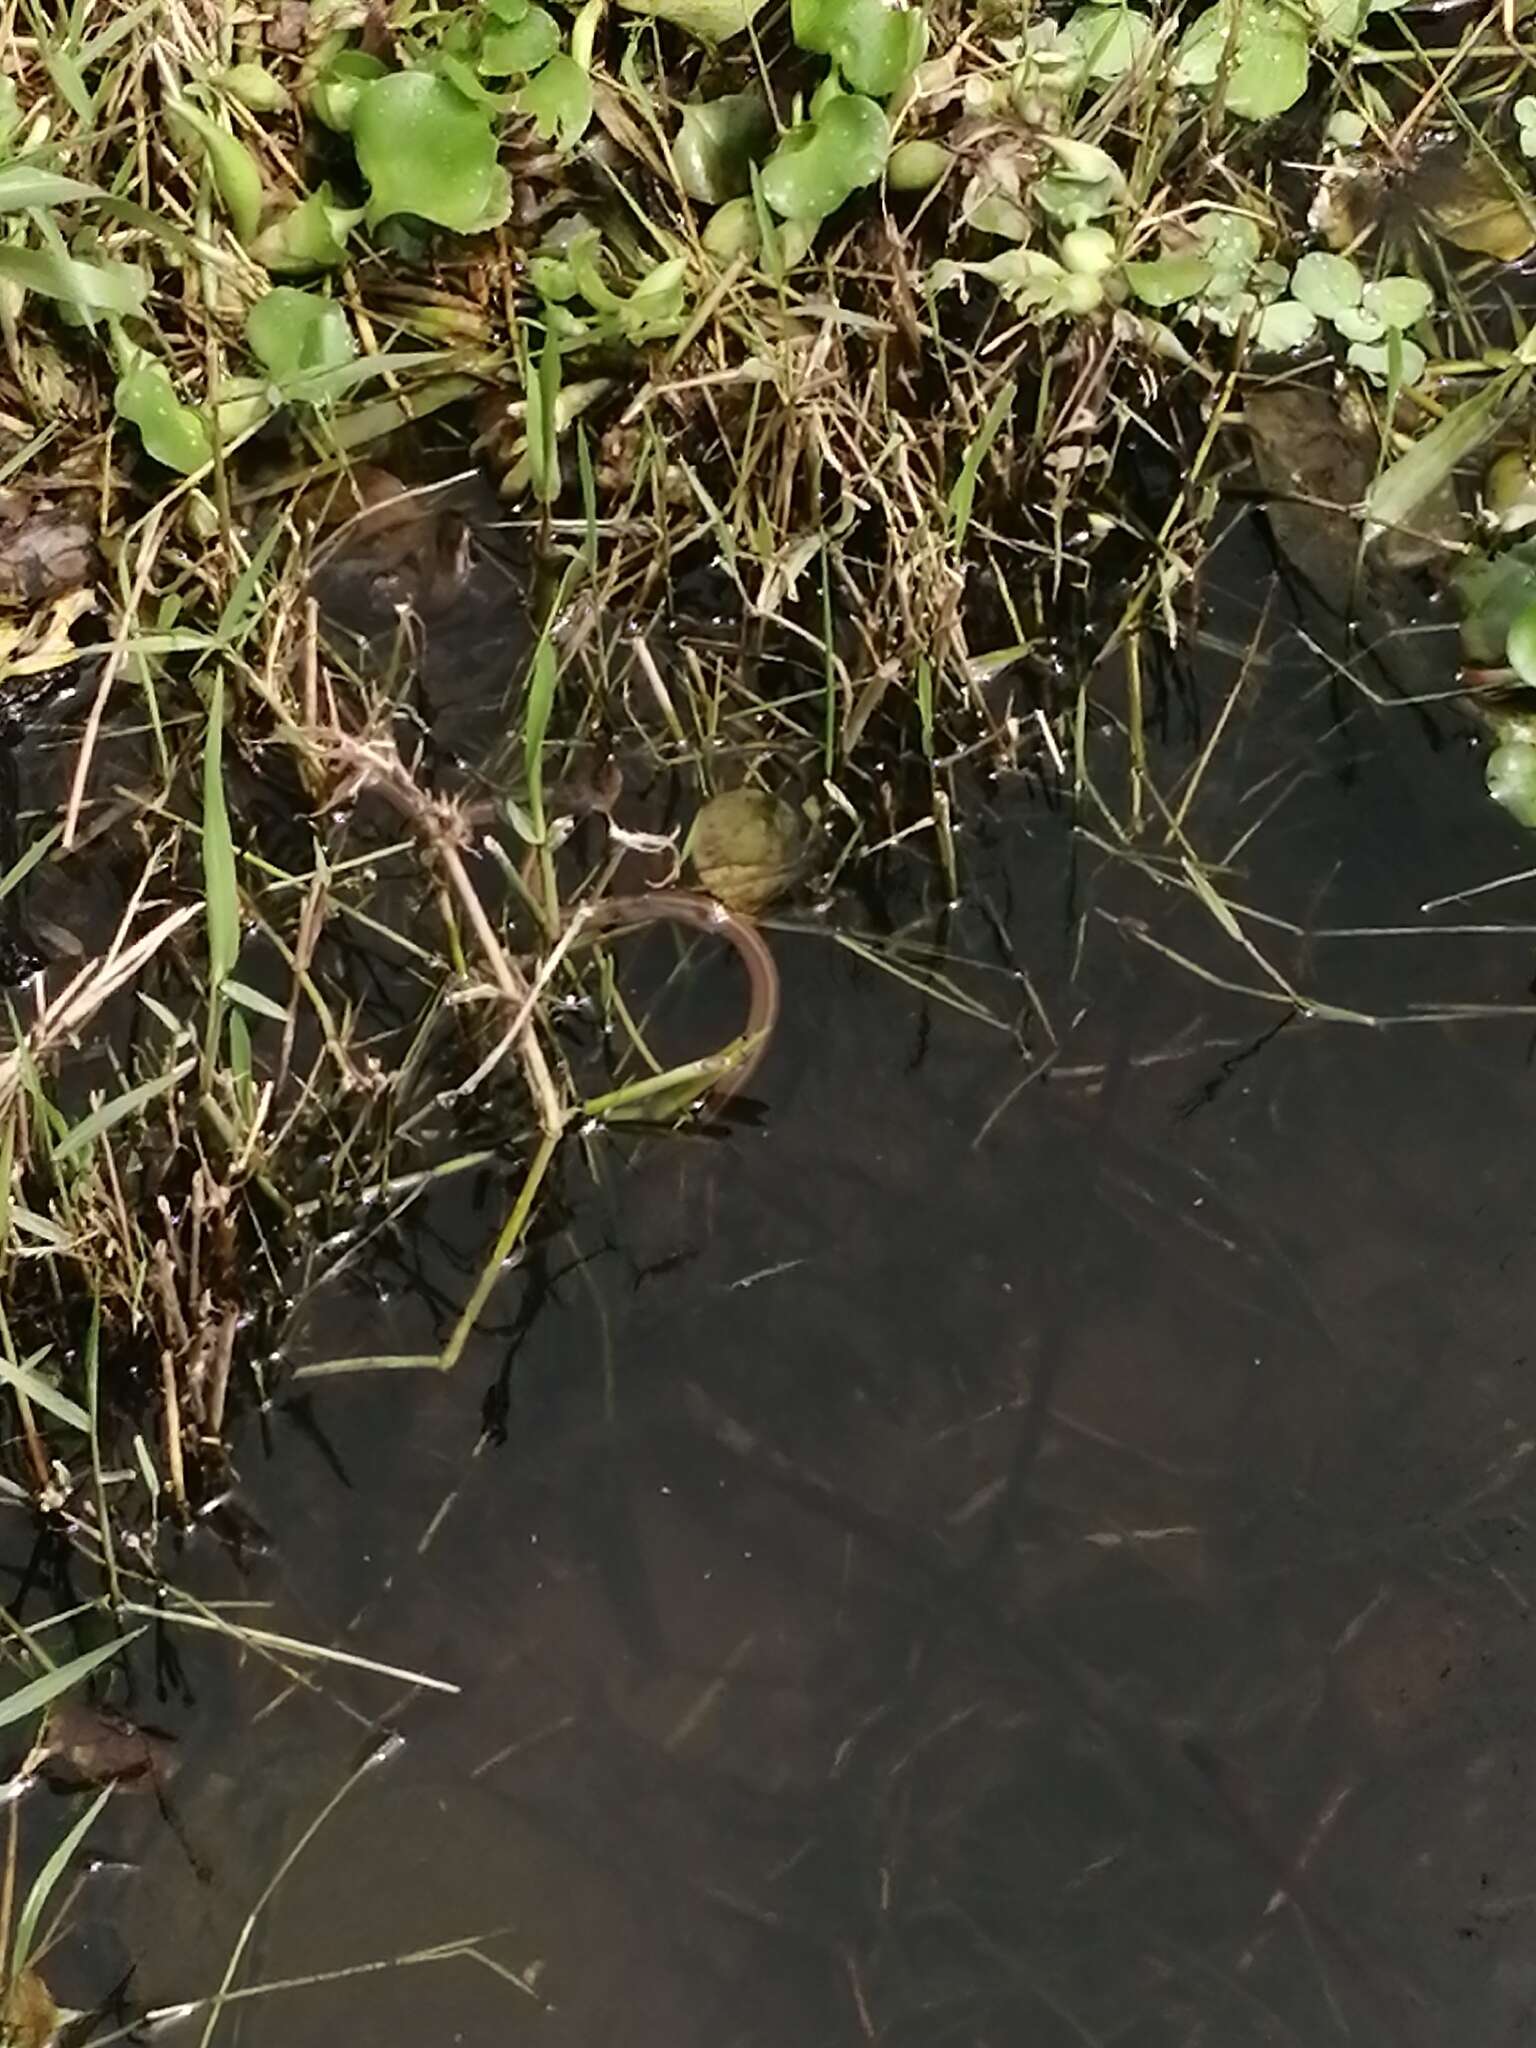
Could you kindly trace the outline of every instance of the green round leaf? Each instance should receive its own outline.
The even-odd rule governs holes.
[[[1281,300],[1264,307],[1253,329],[1254,346],[1263,352],[1290,352],[1306,346],[1314,338],[1318,324],[1316,316],[1308,307],[1293,299]]]
[[[529,6],[516,22],[490,26],[482,39],[475,66],[482,75],[500,77],[534,72],[558,51],[561,39],[559,27],[553,16],[540,6]]]
[[[1126,6],[1090,4],[1079,7],[1063,30],[1063,42],[1081,52],[1087,78],[1108,83],[1130,71],[1150,48],[1154,32],[1148,16]]]
[[[792,29],[796,43],[804,50],[830,56],[850,89],[879,98],[893,93],[920,63],[927,47],[927,18],[920,7],[887,5],[885,0],[792,0]]]
[[[802,123],[783,137],[762,171],[762,191],[767,202],[782,218],[807,221],[820,220],[838,209],[855,190],[878,181],[889,152],[889,127],[883,112],[871,98],[849,94],[835,99],[816,120]]]
[[[1529,603],[1516,615],[1509,627],[1506,645],[1506,661],[1523,683],[1530,687],[1536,687],[1536,603]]]
[[[1198,298],[1210,280],[1213,269],[1206,257],[1192,251],[1151,260],[1126,262],[1124,274],[1134,296],[1144,304],[1160,309]]]
[[[1381,341],[1387,331],[1386,323],[1363,307],[1342,309],[1334,315],[1333,323],[1338,331],[1346,340],[1369,345]]]
[[[1375,382],[1384,386],[1391,382],[1392,356],[1389,340],[1377,343],[1353,343],[1346,354],[1350,365],[1361,370]],[[1401,384],[1405,389],[1417,383],[1427,367],[1427,356],[1410,338],[1402,337],[1399,341],[1399,360]]]
[[[673,155],[684,192],[701,204],[716,205],[749,192],[752,162],[766,149],[774,134],[772,117],[764,97],[757,91],[726,95],[706,103],[684,105]]]
[[[1363,281],[1358,267],[1348,258],[1322,252],[1314,252],[1300,258],[1292,273],[1290,289],[1293,297],[1322,319],[1335,320],[1340,313],[1358,307],[1362,299]]]
[[[296,396],[323,396],[322,373],[348,365],[356,355],[356,346],[343,308],[336,301],[286,285],[274,289],[252,306],[246,320],[246,343],[274,383],[293,390]]]
[[[1089,183],[1052,173],[1039,179],[1032,189],[1032,196],[1039,210],[1049,219],[1068,229],[1082,228],[1113,210],[1121,196],[1117,186],[1109,182]]]
[[[1210,296],[1230,297],[1245,285],[1262,252],[1262,234],[1258,223],[1248,216],[1228,209],[1217,209],[1203,216],[1196,225],[1196,233],[1202,249],[1212,268],[1212,277],[1207,290]]]
[[[1405,276],[1392,276],[1375,281],[1365,286],[1362,302],[1365,312],[1381,322],[1383,327],[1404,330],[1415,325],[1427,316],[1433,306],[1433,295],[1429,287],[1417,279]]]
[[[1190,23],[1175,52],[1174,75],[1179,84],[1212,87],[1226,64],[1225,97],[1227,109],[1248,119],[1266,120],[1294,105],[1306,89],[1310,47],[1303,16],[1283,0],[1220,0]]]
[[[352,111],[351,131],[360,169],[371,187],[367,215],[370,226],[394,214],[411,214],[451,231],[473,232],[483,224],[496,193],[496,144],[485,110],[473,105],[447,81],[425,70],[388,75],[362,87]]]
[[[1486,781],[1490,796],[1524,827],[1536,827],[1536,745],[1521,741],[1511,741],[1497,746],[1489,756],[1486,769]]]

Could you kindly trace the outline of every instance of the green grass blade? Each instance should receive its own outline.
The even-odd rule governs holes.
[[[235,965],[239,950],[239,906],[234,853],[222,773],[223,701],[223,674],[215,674],[210,697],[204,757],[202,853],[209,956],[209,977],[214,990],[219,988]]]
[[[963,547],[971,518],[980,469],[1014,403],[1017,385],[1010,379],[998,393],[989,409],[975,438],[967,450],[959,473],[948,500],[953,545],[957,550]]]
[[[170,1091],[191,1069],[195,1062],[188,1058],[168,1072],[131,1087],[93,1111],[65,1133],[54,1146],[51,1157],[56,1165],[86,1151],[102,1136],[125,1118],[134,1115],[158,1097]]]
[[[90,1415],[32,1368],[52,1348],[46,1346],[27,1360],[16,1360],[0,1351],[0,1380],[24,1394],[28,1401],[88,1437],[91,1429]]]
[[[29,1718],[72,1689],[86,1677],[119,1653],[145,1631],[141,1627],[79,1656],[67,1663],[53,1668],[0,1700],[0,1728]]]
[[[101,1790],[54,1849],[31,1886],[19,1916],[7,1973],[9,1981],[14,1982],[26,1965],[31,1954],[38,1924],[49,1897],[55,1888],[79,1845],[115,1789],[110,1781]]]
[[[529,815],[536,844],[543,845],[546,835],[543,795],[543,749],[558,680],[558,665],[552,640],[547,632],[540,638],[531,666],[525,711],[524,743]]]

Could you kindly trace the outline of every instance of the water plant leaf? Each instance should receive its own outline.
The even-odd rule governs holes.
[[[1387,330],[1385,323],[1361,307],[1341,308],[1333,317],[1333,324],[1340,335],[1349,341],[1369,345],[1381,342]]]
[[[347,209],[336,205],[330,184],[323,184],[312,194],[269,220],[247,246],[250,256],[270,272],[281,275],[304,275],[337,267],[345,260],[347,234],[364,218],[364,209]]]
[[[743,32],[759,12],[765,0],[619,0],[626,9],[669,23],[706,45],[718,45]]]
[[[1517,543],[1492,555],[1478,554],[1466,561],[1451,580],[1463,612],[1460,637],[1463,655],[1471,665],[1493,667],[1504,661],[1509,628],[1522,610],[1536,603],[1536,540]]]
[[[166,467],[185,475],[198,471],[212,460],[212,447],[206,423],[198,411],[182,403],[167,367],[145,351],[133,350],[114,390],[114,411],[136,428],[144,451]]]
[[[1222,0],[1195,17],[1175,51],[1174,76],[1178,83],[1211,88],[1225,72],[1225,104],[1231,112],[1252,120],[1265,120],[1287,110],[1300,99],[1306,88],[1310,49],[1305,17],[1285,0]]]
[[[702,886],[728,908],[750,914],[763,910],[792,885],[799,864],[802,834],[798,814],[780,798],[759,789],[739,788],[714,796],[698,812],[688,837],[687,850]]]
[[[1525,686],[1536,688],[1536,603],[1527,603],[1515,616],[1509,626],[1506,639],[1505,659]]]
[[[1393,346],[1390,338],[1377,342],[1355,341],[1349,348],[1346,359],[1351,366],[1360,370],[1381,386],[1390,384],[1393,377]],[[1398,372],[1399,382],[1406,388],[1419,382],[1427,366],[1427,357],[1415,343],[1406,337],[1400,337],[1397,342]]]
[[[815,120],[803,122],[784,136],[763,168],[761,182],[764,199],[782,219],[820,220],[838,209],[855,190],[878,181],[889,153],[890,133],[885,115],[873,98],[849,93],[835,98]]]
[[[830,57],[851,90],[878,98],[891,94],[911,75],[923,58],[927,43],[927,17],[921,8],[886,4],[886,0],[792,0],[792,31],[799,48]]]
[[[752,162],[764,152],[775,134],[771,113],[761,92],[749,91],[684,106],[673,155],[684,193],[702,204],[718,205],[749,192]]]
[[[528,75],[537,70],[559,50],[561,38],[558,23],[544,8],[530,4],[516,21],[492,25],[483,35],[476,59],[476,69],[485,76],[506,77],[515,74]]]
[[[334,132],[344,134],[350,132],[357,104],[365,88],[388,75],[388,68],[381,59],[359,49],[342,49],[330,59],[310,86],[307,97],[308,108],[322,124]]]
[[[1345,257],[1323,252],[1312,252],[1302,257],[1293,270],[1290,287],[1293,297],[1321,319],[1335,320],[1339,313],[1358,307],[1362,300],[1363,280],[1357,264]]]
[[[1366,285],[1362,298],[1363,310],[1387,328],[1406,330],[1427,316],[1433,305],[1433,293],[1421,280],[1406,276],[1390,276]]]
[[[474,105],[445,79],[423,69],[386,75],[362,87],[351,114],[351,133],[359,165],[371,189],[366,216],[370,225],[396,214],[409,214],[462,234],[481,228],[496,196],[496,142],[485,108]]]
[[[1200,247],[1212,266],[1212,277],[1206,293],[1211,297],[1230,297],[1246,285],[1261,256],[1263,241],[1259,224],[1248,215],[1222,207],[1204,215],[1195,228]]]
[[[344,308],[335,301],[289,285],[274,288],[250,308],[244,332],[248,346],[274,383],[286,388],[300,387],[306,396],[328,395],[323,392],[324,373],[346,368],[358,353]]]
[[[1119,180],[1105,179],[1091,182],[1053,171],[1040,178],[1032,188],[1032,196],[1037,206],[1048,218],[1069,229],[1081,228],[1113,210],[1120,200]]]
[[[1143,303],[1160,309],[1198,298],[1212,280],[1213,270],[1210,259],[1191,251],[1150,260],[1132,260],[1123,265],[1125,278],[1134,296]]]
[[[591,81],[587,72],[570,56],[562,53],[550,59],[516,94],[516,108],[532,121],[541,139],[557,141],[559,148],[570,150],[582,137],[590,121],[594,105]]]
[[[1132,8],[1109,4],[1090,4],[1079,7],[1066,24],[1060,42],[1081,52],[1086,77],[1097,82],[1112,82],[1133,69],[1146,55],[1152,44],[1154,32],[1150,17]]]
[[[1526,741],[1512,740],[1495,747],[1489,757],[1486,768],[1486,781],[1489,795],[1521,825],[1527,828],[1536,827],[1536,746]]]
[[[200,109],[182,99],[171,109],[173,122],[191,130],[203,147],[218,195],[242,245],[257,233],[265,196],[263,180],[256,158],[230,131]]]
[[[1318,324],[1317,316],[1309,307],[1295,299],[1277,301],[1263,308],[1253,329],[1254,346],[1261,351],[1291,352],[1306,346],[1315,336]]]

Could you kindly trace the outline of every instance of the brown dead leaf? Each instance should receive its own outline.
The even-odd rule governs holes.
[[[68,511],[41,508],[25,491],[0,490],[0,605],[30,609],[78,589],[91,580],[97,563],[90,527]]]
[[[1524,185],[1492,152],[1484,148],[1464,153],[1445,153],[1420,165],[1410,180],[1413,206],[1437,235],[1454,247],[1507,262],[1519,261],[1536,246],[1536,210]]]
[[[49,2048],[58,2038],[62,2016],[48,1988],[36,1971],[27,1966],[6,1987],[3,2006],[3,2031],[6,2048]]]

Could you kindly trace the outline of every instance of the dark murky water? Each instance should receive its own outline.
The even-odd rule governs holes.
[[[1291,643],[1228,729],[1183,823],[1268,968],[1179,885],[1178,847],[1149,834],[1139,868],[1019,791],[965,849],[972,892],[948,933],[970,990],[1025,1027],[1026,1045],[923,996],[811,931],[778,934],[788,1020],[758,1081],[767,1119],[724,1140],[598,1146],[564,1181],[569,1221],[505,1284],[455,1376],[306,1381],[240,1454],[248,1497],[279,1542],[241,1581],[213,1554],[186,1563],[205,1594],[270,1601],[269,1627],[452,1682],[452,1697],[365,1672],[303,1666],[309,1690],[219,1653],[187,1658],[195,1701],[158,1710],[186,1732],[178,1811],[212,1882],[143,1804],[107,1815],[139,1869],[92,1880],[75,1965],[85,1986],[136,1958],[135,1998],[166,2003],[212,1989],[256,1900],[384,1726],[405,1739],[328,1813],[259,1917],[237,1981],[330,1979],[229,2007],[216,2036],[248,2048],[536,2041],[558,2048],[889,2048],[1517,2043],[1536,2027],[1536,1562],[1527,1525],[1536,1431],[1532,1291],[1536,882],[1425,913],[1424,901],[1535,866],[1453,729],[1331,697],[1318,659]],[[462,1180],[423,1207],[411,1242],[382,1250],[316,1307],[312,1356],[427,1349],[453,1316],[504,1208],[505,1189]],[[1155,769],[1165,788],[1198,753],[1236,670],[1207,652],[1197,731],[1177,704]],[[1262,596],[1263,561],[1243,540],[1227,558],[1223,632],[1242,638]],[[1380,1021],[1313,1021],[1276,984]],[[480,1959],[426,1953],[475,1936]]]

